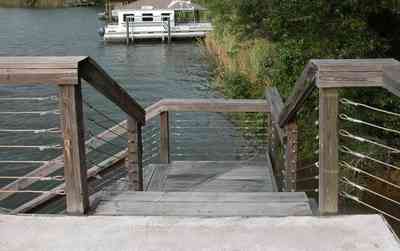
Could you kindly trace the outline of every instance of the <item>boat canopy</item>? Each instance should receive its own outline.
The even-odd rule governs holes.
[[[207,9],[198,4],[187,0],[139,0],[134,2],[133,2],[123,5],[117,6],[116,9],[121,10],[173,10],[186,11],[201,10],[205,10]]]

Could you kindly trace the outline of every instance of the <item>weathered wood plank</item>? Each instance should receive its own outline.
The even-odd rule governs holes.
[[[167,167],[163,165],[157,165],[153,164],[152,166],[156,166],[153,174],[149,181],[146,191],[163,191],[164,189],[165,181],[167,173]]]
[[[298,129],[296,121],[298,121],[295,119],[288,123],[286,127],[287,135],[287,139],[285,157],[285,173],[286,177],[287,185],[286,189],[293,192],[296,191],[297,167],[298,155],[298,151],[297,147],[298,143]]]
[[[142,153],[143,149],[142,144],[142,139],[141,126],[133,117],[128,117],[127,124],[128,134],[127,132],[128,138],[128,142],[126,163],[126,167],[128,171],[129,189],[137,191],[143,191],[143,170]]]
[[[62,113],[61,121],[64,143],[64,174],[66,186],[65,187],[67,206],[67,212],[71,214],[85,214],[89,208],[88,192],[86,172],[85,144],[84,139],[84,127],[81,87],[80,83],[79,85],[64,86],[60,86],[60,105]]]
[[[321,215],[330,214],[336,214],[338,210],[338,174],[339,170],[338,161],[338,137],[337,133],[338,129],[338,90],[329,88],[327,89],[320,89],[319,106],[319,210]]]
[[[145,125],[145,110],[113,79],[93,60],[90,57],[79,63],[79,76],[86,80],[90,84],[99,92],[105,96],[122,110],[132,117],[136,119],[141,125]]]
[[[86,148],[86,153],[92,152],[93,148],[97,148],[105,144],[106,141],[111,141],[120,135],[126,133],[127,124],[127,120],[125,120],[111,128],[100,133],[94,137],[89,139],[85,142]],[[28,173],[24,176],[43,176],[47,176],[59,170],[64,167],[64,157],[61,155],[45,164],[44,164]],[[23,189],[33,184],[35,181],[31,179],[19,179],[6,185],[1,188],[4,189],[15,190],[18,189]],[[151,106],[146,109],[146,121],[149,121],[160,114],[149,113]],[[0,200],[4,200],[14,194],[12,193],[0,193]]]
[[[244,167],[231,170],[219,176],[218,175],[218,179],[227,180],[266,180],[270,178],[267,173],[267,168],[265,167],[246,167],[244,164]]]
[[[76,80],[78,77],[78,69],[0,69],[0,84],[44,84],[67,85],[72,85],[76,84]]]
[[[324,72],[341,72],[345,71],[350,72],[382,72],[383,67],[390,65],[395,65],[400,63],[394,59],[332,59],[322,60],[314,59],[310,61],[317,66],[319,71]]]
[[[276,87],[271,87],[273,88],[267,88],[265,93],[266,99],[270,107],[270,111],[272,124],[272,127],[274,127],[274,130],[270,130],[274,133],[276,132],[277,135],[281,143],[285,142],[284,141],[285,135],[286,137],[285,132],[279,125],[279,117],[282,112],[284,106],[283,101]]]
[[[384,81],[383,87],[397,96],[400,96],[400,66],[388,66],[384,68],[383,79],[383,83]]]
[[[189,191],[204,192],[268,192],[273,191],[272,181],[264,180],[231,180],[219,179],[215,179],[208,182],[204,182],[193,188]],[[175,190],[171,188],[165,191],[184,191],[186,190],[177,189]]]
[[[288,99],[285,106],[282,111],[279,117],[279,123],[280,127],[284,127],[287,123],[295,117],[297,112],[302,106],[304,102],[316,87],[314,83],[315,79],[315,74],[318,68],[310,61],[306,66],[298,80],[296,81],[292,95]]]
[[[170,134],[169,117],[169,113],[167,112],[161,112],[160,117],[160,159],[161,163],[166,163],[166,164],[170,163]]]
[[[0,69],[77,69],[79,63],[87,58],[86,56],[65,56],[43,57],[38,57],[0,57]]]
[[[353,72],[349,71],[334,71],[336,72],[330,71],[319,71],[317,85],[320,88],[335,88],[335,87],[339,88],[360,87],[379,87],[383,85],[383,76],[382,71]]]
[[[248,202],[216,202],[212,201],[206,202],[150,202],[141,202],[141,203],[125,201],[117,201],[119,202],[100,203],[95,213],[97,215],[108,215],[151,216],[184,216],[223,217],[246,216],[303,216],[312,214],[307,202],[286,203],[272,202],[268,203]]]
[[[147,112],[153,117],[153,114],[159,114],[166,111],[175,112],[241,112],[269,112],[270,110],[268,105],[265,100],[242,100],[206,99],[163,99],[148,108]]]
[[[147,190],[154,191],[210,191],[214,192],[223,191],[252,192],[259,191],[268,192],[275,191],[275,186],[272,175],[270,172],[270,167],[266,162],[260,163],[226,162],[211,161],[197,162],[186,161],[182,162],[174,162],[170,165],[162,164],[156,166],[158,166],[150,182],[150,186]]]
[[[127,191],[114,197],[114,193],[108,193],[100,200],[105,201],[120,201],[143,202],[149,201],[158,202],[208,202],[212,201],[217,202],[255,202],[259,203],[278,202],[308,202],[308,199],[305,193],[299,192],[276,193],[274,192],[241,193],[229,192],[224,193],[218,192],[135,192]]]

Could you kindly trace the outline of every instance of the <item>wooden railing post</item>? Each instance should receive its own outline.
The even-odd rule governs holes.
[[[286,127],[286,143],[285,162],[286,184],[287,188],[286,186],[287,191],[294,192],[296,191],[297,161],[298,157],[297,148],[297,143],[298,129],[297,125],[296,120],[292,120]]]
[[[169,136],[170,138],[169,119],[169,114],[166,110],[166,112],[162,112],[160,115],[160,162],[169,164],[171,160],[170,159],[170,143]]]
[[[338,126],[338,90],[334,88],[320,88],[319,95],[319,211],[321,215],[337,214],[338,210],[338,174],[339,170],[338,163],[338,136],[337,132]]]
[[[85,149],[84,127],[82,101],[81,84],[79,83],[76,85],[61,85],[59,90],[60,104],[62,113],[61,120],[61,126],[63,134],[64,144],[64,168],[66,201],[66,213],[78,215],[87,213],[89,206],[87,180],[86,170]]]
[[[141,124],[137,122],[133,117],[128,116],[127,123],[127,130],[128,142],[126,162],[126,166],[128,174],[129,186],[129,190],[139,191],[143,191],[143,185],[142,154],[143,150],[142,141],[142,128]]]

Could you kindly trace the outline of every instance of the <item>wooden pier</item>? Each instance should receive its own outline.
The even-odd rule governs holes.
[[[183,99],[163,99],[145,109],[138,103],[92,59],[87,57],[17,57],[13,58],[0,58],[0,84],[51,84],[59,89],[60,122],[63,140],[63,155],[47,162],[3,187],[0,199],[5,200],[19,192],[28,191],[38,177],[51,177],[62,169],[64,181],[49,191],[30,191],[41,194],[12,210],[12,215],[0,215],[0,250],[216,250],[390,250],[400,250],[399,242],[383,216],[369,215],[339,216],[340,174],[339,170],[338,95],[339,88],[362,87],[381,87],[397,95],[400,88],[400,63],[391,59],[367,60],[311,60],[297,82],[293,94],[284,105],[277,89],[267,89],[265,100]],[[269,118],[263,122],[267,130],[268,147],[265,160],[198,161],[194,160],[176,161],[171,153],[171,114],[176,113],[260,113]],[[319,145],[317,189],[311,191],[318,192],[318,207],[314,206],[308,192],[298,186],[307,179],[298,174],[305,168],[300,159],[297,117],[304,103],[315,89],[319,91]],[[119,109],[127,119],[98,134],[85,139],[88,125],[84,123],[82,85],[88,85]],[[144,166],[144,138],[149,136],[146,125],[159,120],[159,161]],[[89,154],[115,139],[125,137],[126,147],[97,165],[86,161]],[[31,213],[55,201],[65,201],[65,214],[78,216],[17,215],[21,213]],[[117,178],[104,181],[111,173],[117,173]],[[350,198],[366,203],[357,197],[342,193]],[[378,209],[386,218],[390,214]]]

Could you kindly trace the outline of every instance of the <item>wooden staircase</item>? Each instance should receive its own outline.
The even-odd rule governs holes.
[[[171,164],[163,164],[151,165],[145,174],[145,185],[148,191],[142,192],[126,191],[121,193],[109,188],[101,197],[98,205],[93,214],[98,215],[160,216],[225,217],[241,216],[245,217],[260,216],[271,216],[275,217],[312,215],[308,199],[305,193],[299,192],[277,193],[273,177],[266,163],[218,162],[213,161],[197,162],[188,162],[175,162]]]

